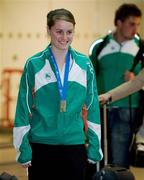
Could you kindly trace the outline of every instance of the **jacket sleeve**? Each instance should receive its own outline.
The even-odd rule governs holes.
[[[97,162],[95,161],[100,161],[102,158],[103,157],[101,147],[101,132],[100,115],[99,106],[97,90],[95,75],[93,67],[90,61],[90,59],[88,63],[87,62],[88,67],[87,78],[87,97],[86,101],[87,111],[88,112],[87,117],[88,125],[88,129],[86,133],[87,138],[88,142],[88,147],[87,151],[88,159]]]
[[[17,162],[22,163],[20,164],[25,164],[31,161],[32,156],[32,152],[31,147],[29,143],[29,137],[30,125],[30,121],[32,114],[31,115],[32,100],[33,102],[32,93],[32,86],[31,82],[32,82],[29,77],[30,77],[28,70],[28,64],[26,64],[21,78],[18,96],[16,110],[14,123],[13,134],[13,139],[14,147],[16,148],[17,152],[17,156],[16,158]]]

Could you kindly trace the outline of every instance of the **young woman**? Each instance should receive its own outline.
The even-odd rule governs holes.
[[[14,126],[14,143],[15,147],[18,151],[17,160],[24,167],[28,168],[28,174],[29,180],[39,180],[43,179],[52,180],[84,180],[85,176],[85,169],[87,161],[93,163],[102,159],[102,155],[100,145],[100,133],[101,125],[100,127],[99,107],[96,84],[93,67],[88,57],[74,50],[70,45],[72,42],[75,26],[75,19],[71,12],[65,9],[56,9],[49,12],[47,16],[47,31],[50,37],[50,43],[44,51],[38,53],[27,60],[21,79],[17,105]],[[85,103],[88,111],[88,128],[86,134],[88,141],[88,148],[85,147],[85,140],[84,123],[81,114],[82,108]]]

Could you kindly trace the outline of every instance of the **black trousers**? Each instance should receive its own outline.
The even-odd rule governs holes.
[[[85,178],[86,163],[87,157],[86,152],[85,145],[47,145],[35,143],[31,143],[32,151],[32,166],[28,168],[28,179],[31,180],[84,180]]]

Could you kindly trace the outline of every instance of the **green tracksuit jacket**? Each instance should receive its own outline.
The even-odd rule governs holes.
[[[32,155],[31,148],[29,142],[39,143],[53,145],[69,145],[84,144],[85,142],[84,123],[81,114],[82,108],[85,103],[88,110],[88,130],[86,134],[89,144],[87,150],[87,154],[89,159],[94,161],[98,161],[102,159],[102,155],[100,145],[101,128],[100,123],[99,109],[99,105],[97,95],[97,90],[94,71],[91,62],[88,57],[74,50],[70,47],[71,55],[69,74],[68,81],[68,87],[66,100],[67,104],[66,108],[66,112],[60,112],[60,98],[56,79],[54,67],[50,58],[49,45],[45,50],[35,55],[27,60],[21,79],[17,103],[16,112],[13,131],[14,135],[14,145],[18,152],[17,155],[17,161],[22,164],[24,164],[31,161]],[[61,73],[62,78],[64,73]]]
[[[135,37],[131,40],[129,40],[120,44],[114,40],[112,34],[109,34],[106,42],[105,45],[96,59],[96,51],[102,39],[96,40],[92,45],[89,52],[90,58],[91,59],[94,66],[95,70],[97,73],[97,78],[98,94],[102,94],[116,87],[125,82],[124,77],[124,75],[125,71],[131,69],[132,65],[134,61],[134,58],[137,53],[139,49],[139,41],[138,37]],[[110,106],[113,106],[126,108],[130,106],[129,97],[127,97],[120,100],[110,104]],[[131,95],[131,107],[138,107],[139,101],[139,93],[135,93],[134,95]],[[137,75],[140,70],[142,65],[138,64],[135,69],[134,73]]]

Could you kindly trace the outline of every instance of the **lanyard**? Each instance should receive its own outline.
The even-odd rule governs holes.
[[[69,67],[70,61],[70,52],[69,50],[66,56],[65,72],[64,73],[64,82],[62,86],[62,82],[61,80],[59,71],[58,66],[56,62],[56,60],[53,53],[52,52],[51,47],[50,50],[51,59],[53,63],[56,73],[55,73],[56,75],[57,83],[60,96],[61,101],[66,101],[67,88],[68,84]]]

